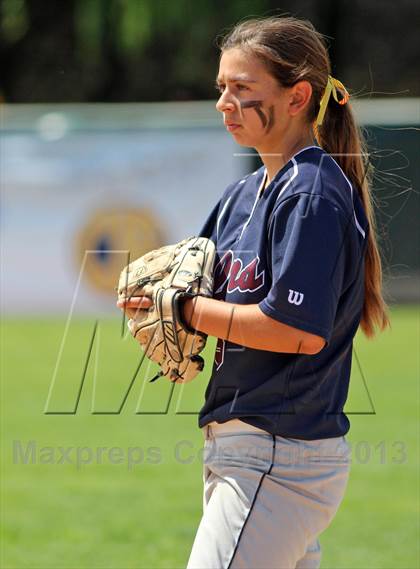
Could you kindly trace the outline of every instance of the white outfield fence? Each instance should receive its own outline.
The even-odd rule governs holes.
[[[227,185],[255,167],[255,159],[234,143],[223,127],[213,102],[178,103],[51,105],[1,105],[0,147],[1,221],[1,310],[4,315],[66,314],[74,301],[74,312],[80,314],[117,314],[114,303],[116,277],[127,259],[128,250],[133,257],[155,247],[195,234]],[[376,182],[381,232],[385,255],[386,288],[391,301],[418,301],[420,261],[415,250],[419,242],[419,216],[418,129],[420,125],[420,99],[362,100],[354,102],[357,117],[367,132],[379,178]]]

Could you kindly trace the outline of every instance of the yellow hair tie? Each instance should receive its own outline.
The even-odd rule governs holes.
[[[341,105],[345,105],[349,101],[350,96],[345,87],[339,80],[334,78],[330,74],[328,77],[327,84],[323,95],[320,102],[320,107],[318,115],[316,121],[316,127],[322,125],[325,114],[331,94],[331,92],[336,102]],[[343,99],[339,99],[337,93],[337,88],[341,90],[343,95]]]

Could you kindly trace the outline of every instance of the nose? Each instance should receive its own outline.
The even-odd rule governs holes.
[[[219,112],[224,113],[226,113],[231,112],[235,110],[235,103],[231,95],[225,90],[220,96],[216,104],[216,108]]]

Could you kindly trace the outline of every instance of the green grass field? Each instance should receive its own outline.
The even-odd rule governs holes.
[[[130,337],[120,339],[120,321],[100,321],[86,367],[94,322],[80,319],[71,324],[65,337],[61,358],[56,364],[65,329],[64,320],[7,320],[2,327],[2,498],[2,568],[149,568],[184,568],[201,514],[201,474],[200,449],[203,443],[196,416],[202,400],[207,377],[174,389],[163,379],[151,385],[144,381],[155,373],[143,365],[120,413],[119,409],[139,363],[137,347]],[[369,343],[360,335],[356,338],[351,390],[347,408],[353,425],[348,437],[353,446],[353,466],[347,495],[332,525],[322,537],[324,569],[417,569],[420,565],[418,545],[419,341],[419,308],[411,306],[392,309],[392,329]],[[77,412],[73,413],[82,377],[86,376]],[[45,406],[56,367],[55,379],[45,415]]]

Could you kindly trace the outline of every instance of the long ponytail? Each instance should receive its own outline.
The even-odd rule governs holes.
[[[365,257],[365,280],[364,284],[365,296],[360,326],[367,338],[374,337],[376,327],[381,331],[387,328],[390,324],[387,307],[382,294],[382,264],[376,237],[377,233],[377,228],[370,188],[372,183],[373,168],[368,159],[368,154],[362,133],[356,123],[352,109],[349,103],[341,107],[332,97],[329,102],[327,111],[322,125],[317,127],[315,131],[318,142],[328,153],[332,154],[340,166],[359,193],[369,224],[368,238]]]
[[[328,53],[322,36],[310,22],[292,17],[274,17],[248,20],[239,24],[223,38],[219,48],[223,51],[233,48],[239,48],[260,58],[281,86],[288,87],[302,80],[310,81],[313,93],[309,107],[307,120],[314,125],[320,108],[320,102],[326,86],[331,69]],[[365,294],[360,326],[365,335],[370,338],[374,336],[377,328],[382,331],[390,325],[387,309],[382,293],[382,273],[381,260],[376,237],[377,230],[371,193],[372,168],[367,159],[368,155],[362,134],[356,123],[350,104],[340,105],[331,97],[322,125],[313,130],[321,147],[334,157],[359,194],[369,223],[368,239],[365,257]]]

